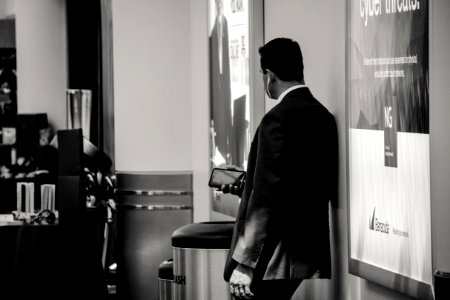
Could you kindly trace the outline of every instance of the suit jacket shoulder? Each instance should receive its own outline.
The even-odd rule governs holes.
[[[308,88],[300,88],[294,90],[287,94],[281,102],[270,111],[267,114],[276,113],[291,115],[289,113],[293,114],[305,114],[313,112],[321,113],[325,114],[329,114],[329,112],[325,106],[314,97]]]

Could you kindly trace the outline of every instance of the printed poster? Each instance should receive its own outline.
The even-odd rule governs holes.
[[[246,170],[250,141],[250,108],[249,67],[249,0],[209,0],[209,50],[210,84],[210,156],[211,168],[231,165]],[[217,191],[213,191],[212,200],[212,210],[231,216],[235,216],[238,206],[238,197],[231,195],[227,195]]]
[[[374,1],[350,1],[350,67],[349,132],[349,140],[350,258],[428,284],[432,284],[431,242],[429,110],[428,18],[428,0],[388,0]]]

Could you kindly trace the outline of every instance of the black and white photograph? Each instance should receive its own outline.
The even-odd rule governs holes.
[[[437,0],[0,0],[0,300],[415,300],[450,300],[450,0]]]

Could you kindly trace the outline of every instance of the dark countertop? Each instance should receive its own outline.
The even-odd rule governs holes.
[[[105,280],[105,276],[101,264],[97,229],[91,222],[81,221],[75,225],[27,225],[21,224],[2,226],[0,223],[0,298],[12,299],[107,299],[108,295]]]

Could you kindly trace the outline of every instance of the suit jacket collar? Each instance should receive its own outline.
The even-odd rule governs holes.
[[[312,103],[311,101],[315,100],[309,88],[305,87],[306,88],[298,88],[291,91],[289,93],[285,95],[281,102],[279,102],[274,108],[273,106],[274,110],[277,106],[291,105],[297,103],[298,105],[300,100],[304,106],[308,103]]]
[[[280,102],[282,101],[284,97],[292,91],[300,88],[307,88],[307,86],[303,84],[299,85],[296,85],[291,87],[287,89],[282,93],[280,95],[277,100]]]

